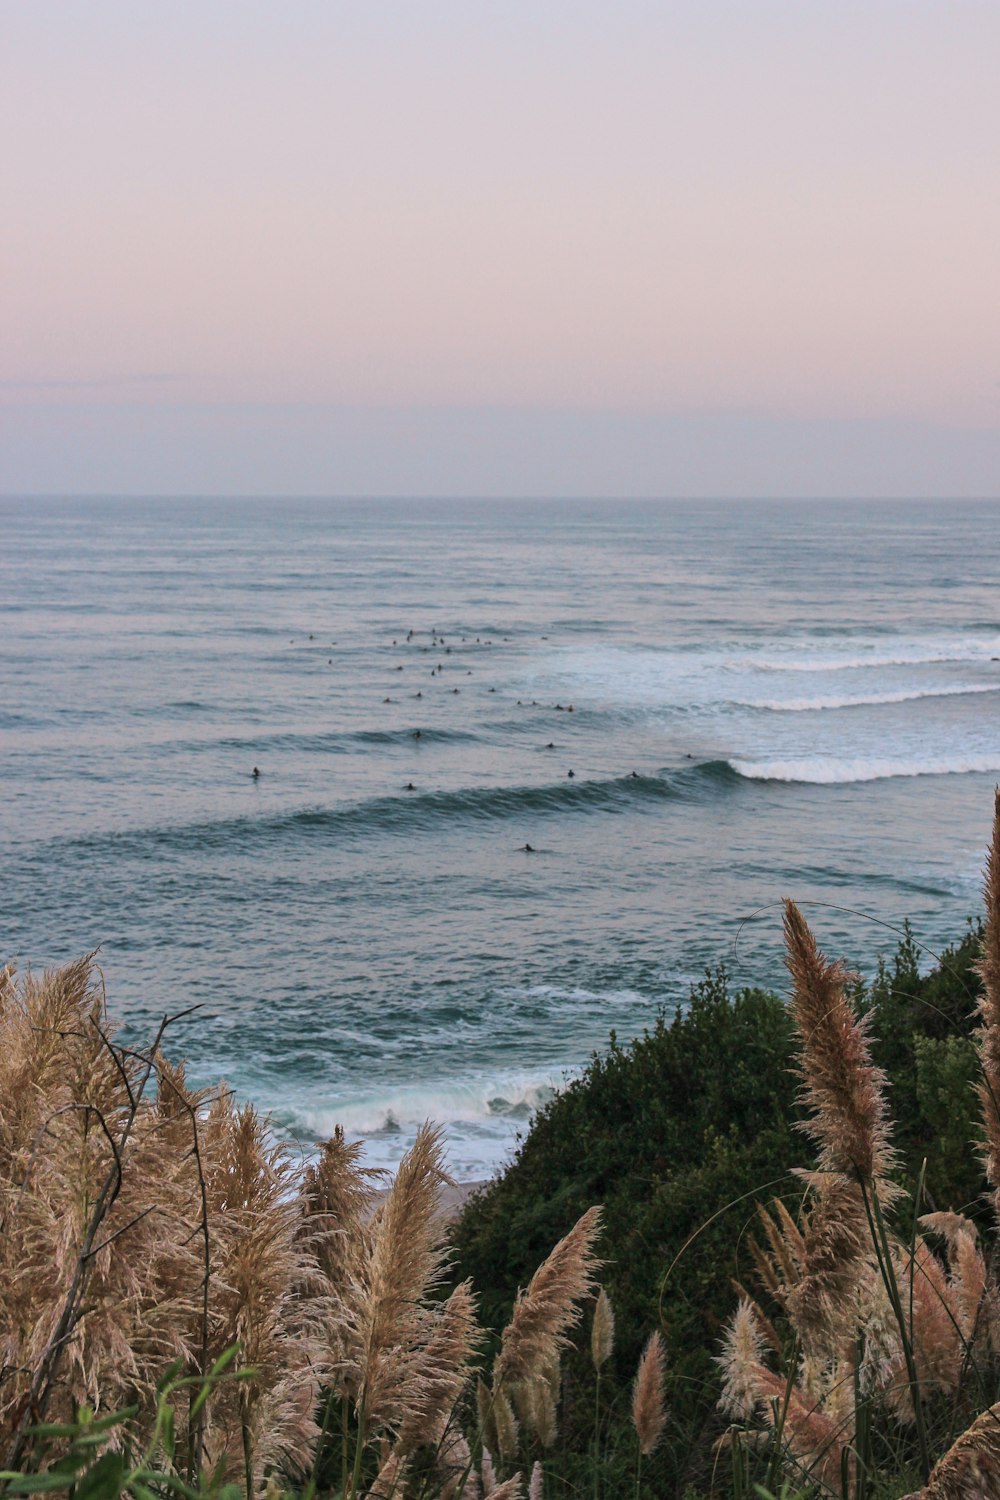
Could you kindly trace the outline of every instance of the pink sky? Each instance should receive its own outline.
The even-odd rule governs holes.
[[[280,451],[293,411],[407,411],[594,412],[676,423],[750,417],[792,433],[857,421],[968,436],[986,458],[956,480],[981,493],[1000,489],[1000,7],[995,0],[626,0],[613,6],[582,0],[385,0],[269,0],[59,0],[49,5],[0,0],[0,126],[5,144],[3,229],[0,235],[0,488],[164,488],[183,480],[162,458],[169,428],[218,489],[244,484],[231,412],[252,409],[273,438],[267,489],[378,489],[360,448],[340,468],[329,443],[282,474]],[[670,480],[698,488],[697,463]],[[453,482],[443,458],[438,487]]]

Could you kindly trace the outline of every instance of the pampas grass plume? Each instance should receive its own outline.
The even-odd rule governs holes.
[[[647,1342],[640,1360],[633,1390],[632,1419],[639,1441],[640,1451],[643,1456],[651,1455],[658,1442],[665,1422],[663,1386],[665,1355],[664,1344],[659,1331],[654,1331]]]
[[[991,1500],[1000,1493],[1000,1402],[983,1412],[957,1440],[935,1466],[924,1489],[919,1492],[919,1500]]]
[[[876,1183],[883,1198],[888,1195],[890,1176],[898,1161],[891,1145],[885,1096],[886,1076],[871,1060],[866,1021],[857,1017],[846,993],[848,974],[840,962],[829,963],[819,951],[813,936],[796,904],[786,901],[784,923],[788,966],[793,982],[791,1010],[800,1038],[800,1071],[803,1082],[802,1097],[812,1116],[802,1125],[818,1147],[818,1170]]]
[[[555,1247],[535,1273],[526,1291],[518,1296],[510,1322],[503,1332],[500,1351],[494,1367],[494,1389],[504,1380],[527,1380],[539,1375],[567,1344],[566,1331],[580,1319],[580,1303],[592,1292],[598,1263],[593,1248],[600,1226],[600,1208],[592,1207],[581,1217],[573,1228]]]
[[[718,1405],[725,1414],[742,1422],[750,1421],[758,1401],[756,1377],[764,1351],[764,1339],[750,1298],[743,1297],[724,1334],[722,1355],[715,1357],[724,1374],[723,1390]]]
[[[610,1356],[613,1350],[615,1325],[613,1308],[603,1286],[598,1295],[593,1318],[591,1341],[591,1353],[595,1370],[599,1371]]]

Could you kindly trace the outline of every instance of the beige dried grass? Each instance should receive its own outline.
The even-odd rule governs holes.
[[[927,1485],[912,1500],[995,1500],[1000,1492],[1000,1402],[983,1411],[939,1461],[931,1472]]]
[[[605,1290],[602,1286],[598,1294],[593,1317],[591,1339],[591,1357],[595,1370],[599,1372],[613,1352],[615,1325],[613,1308]]]
[[[796,904],[786,901],[784,921],[788,968],[793,982],[790,1010],[799,1038],[799,1073],[802,1080],[801,1098],[810,1114],[801,1126],[816,1145],[818,1171],[873,1184],[884,1202],[896,1193],[890,1178],[899,1161],[891,1142],[885,1075],[871,1060],[867,1020],[857,1017],[847,994],[848,973],[841,962],[825,960]]]
[[[638,1438],[640,1454],[644,1457],[649,1456],[658,1444],[666,1419],[663,1388],[665,1365],[665,1348],[661,1334],[656,1330],[650,1336],[641,1355],[633,1387],[632,1406],[632,1420]]]
[[[594,1246],[600,1227],[600,1208],[592,1207],[581,1217],[573,1228],[554,1248],[532,1278],[526,1291],[520,1293],[515,1303],[511,1320],[502,1333],[501,1348],[494,1366],[494,1390],[503,1382],[529,1380],[542,1373],[568,1344],[567,1331],[579,1320],[582,1302],[592,1293],[599,1262],[594,1254]]]

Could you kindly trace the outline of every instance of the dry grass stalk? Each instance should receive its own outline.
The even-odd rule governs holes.
[[[155,1061],[114,1047],[102,986],[90,960],[85,959],[39,979],[29,973],[19,985],[9,967],[0,982],[0,1338],[0,1358],[10,1377],[0,1387],[0,1432],[13,1458],[22,1441],[15,1436],[30,1393],[53,1418],[70,1419],[78,1403],[114,1405],[138,1398],[148,1418],[156,1379],[170,1359],[189,1357],[188,1324],[199,1276],[197,1255],[184,1244],[194,1174],[185,1157],[163,1147],[164,1121],[142,1093]],[[47,1393],[58,1362],[58,1383]]]
[[[511,1385],[510,1391],[517,1414],[526,1431],[538,1438],[543,1447],[549,1448],[555,1440],[557,1428],[556,1400],[550,1378],[543,1376]]]
[[[815,1193],[806,1215],[802,1238],[802,1256],[796,1283],[783,1289],[785,1305],[805,1350],[819,1354],[852,1339],[858,1319],[860,1291],[872,1254],[871,1236],[859,1185],[836,1174],[798,1173]]]
[[[510,1322],[503,1332],[500,1351],[494,1366],[494,1390],[503,1382],[528,1380],[543,1372],[545,1366],[559,1355],[568,1342],[566,1332],[579,1320],[581,1303],[592,1293],[595,1274],[599,1267],[593,1248],[600,1226],[600,1208],[588,1209],[569,1233],[555,1247],[534,1275],[527,1289],[518,1296]]]
[[[721,1366],[724,1378],[722,1393],[718,1405],[726,1415],[740,1422],[751,1422],[758,1403],[756,1371],[761,1365],[765,1344],[754,1306],[749,1298],[743,1297],[724,1334],[722,1355],[715,1357],[715,1362]]]
[[[994,1189],[995,1215],[1000,1223],[1000,787],[995,794],[994,815],[991,844],[987,854],[985,888],[985,918],[983,948],[978,970],[982,983],[982,995],[979,1003],[980,1027],[978,1039],[982,1072],[979,1093],[984,1129],[984,1165],[987,1177]]]
[[[518,1472],[494,1488],[492,1492],[493,1500],[520,1500],[522,1493],[522,1474]]]
[[[663,1387],[665,1363],[665,1348],[659,1331],[654,1331],[648,1340],[641,1356],[633,1388],[632,1419],[639,1441],[640,1453],[645,1457],[653,1452],[662,1433],[666,1418]]]
[[[799,1073],[802,1080],[801,1098],[811,1114],[802,1127],[817,1147],[818,1171],[800,1174],[814,1195],[799,1245],[786,1239],[798,1280],[784,1295],[788,1311],[805,1348],[815,1356],[854,1340],[863,1288],[873,1253],[866,1195],[888,1205],[899,1193],[890,1176],[899,1162],[891,1141],[884,1072],[872,1063],[866,1021],[856,1015],[847,992],[848,975],[842,964],[825,960],[797,906],[786,901],[784,923],[788,966],[793,983],[790,1009],[799,1038]]]
[[[932,1470],[927,1485],[913,1500],[995,1500],[1000,1491],[1000,1402],[984,1411],[958,1439]]]
[[[347,1391],[355,1395],[360,1420],[365,1433],[384,1427],[397,1431],[425,1397],[420,1360],[434,1333],[435,1317],[427,1299],[441,1281],[445,1262],[442,1219],[438,1209],[438,1186],[449,1181],[444,1169],[441,1130],[425,1125],[400,1165],[391,1189],[372,1223],[373,1241],[353,1310],[345,1374]]]
[[[392,1500],[395,1495],[402,1494],[406,1477],[407,1459],[394,1450],[385,1459],[368,1493],[372,1500]]]
[[[505,1463],[509,1462],[517,1452],[519,1440],[519,1429],[512,1405],[504,1388],[500,1386],[493,1390],[493,1417],[497,1439],[497,1444],[500,1457]]]
[[[599,1371],[613,1352],[615,1324],[612,1306],[603,1286],[599,1292],[595,1306],[592,1326],[591,1343],[591,1355],[595,1370]]]
[[[847,994],[848,974],[840,962],[828,962],[819,951],[806,922],[794,903],[787,901],[784,920],[788,967],[793,981],[791,1012],[800,1040],[799,1072],[803,1082],[801,1096],[812,1116],[802,1126],[817,1146],[819,1171],[873,1183],[884,1202],[893,1191],[889,1180],[898,1160],[891,1143],[885,1092],[887,1077],[871,1060],[866,1021],[856,1016]]]
[[[789,1391],[786,1378],[759,1365],[755,1375],[757,1397],[763,1405],[766,1420],[773,1428],[779,1422],[793,1472],[821,1484],[839,1496],[845,1455],[853,1472],[853,1426],[847,1427],[794,1384]]]
[[[439,1443],[436,1470],[441,1483],[440,1500],[479,1500],[479,1479],[474,1467],[468,1442],[456,1422],[452,1421],[448,1425]]]
[[[257,1372],[252,1382],[222,1388],[210,1403],[205,1439],[211,1463],[224,1459],[226,1474],[245,1476],[253,1491],[262,1488],[266,1470],[273,1465],[294,1473],[308,1469],[318,1431],[314,1416],[321,1381],[328,1377],[326,1287],[301,1238],[301,1211],[294,1195],[295,1177],[288,1151],[269,1140],[265,1125],[250,1106],[236,1110],[229,1094],[223,1092],[212,1106],[203,1131],[213,1247],[213,1286],[209,1354],[213,1360],[235,1342],[239,1344],[241,1361]]]
[[[478,1330],[475,1314],[475,1302],[470,1282],[465,1281],[458,1286],[443,1305],[429,1320],[429,1332],[419,1357],[419,1374],[405,1394],[405,1412],[395,1447],[399,1453],[407,1453],[427,1439],[427,1435],[443,1427],[455,1408],[468,1379],[469,1366],[474,1354]]]

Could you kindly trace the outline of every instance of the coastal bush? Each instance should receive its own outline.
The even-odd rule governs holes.
[[[605,1374],[610,1450],[626,1439],[627,1386],[646,1329],[657,1321],[666,1338],[670,1419],[660,1455],[658,1481],[663,1495],[714,1487],[719,1476],[718,1344],[733,1301],[733,1285],[757,1285],[757,1204],[779,1196],[796,1213],[804,1191],[791,1169],[816,1166],[801,1128],[805,1117],[793,1068],[797,1045],[791,1011],[775,992],[731,989],[725,972],[717,969],[696,986],[686,1007],[625,1047],[616,1042],[538,1114],[509,1168],[468,1204],[452,1235],[459,1269],[475,1278],[487,1307],[499,1320],[554,1223],[596,1196],[605,1204],[605,1284],[616,1308],[619,1353]],[[971,925],[960,941],[940,954],[930,972],[921,972],[917,947],[906,927],[891,962],[881,963],[870,985],[849,981],[850,998],[867,1021],[873,1064],[888,1073],[901,1218],[912,1223],[916,1183],[920,1183],[920,1210],[962,1210],[982,1228],[990,1224],[986,1176],[972,1144],[981,1131],[973,1082],[981,1075],[976,1034],[983,927]],[[584,1402],[569,1402],[580,1428],[567,1434],[567,1449],[579,1449],[587,1417]],[[588,1373],[579,1358],[568,1365],[568,1378],[585,1387]],[[567,1455],[564,1474],[579,1481],[580,1460]],[[901,1473],[911,1455],[904,1442],[892,1461]]]

